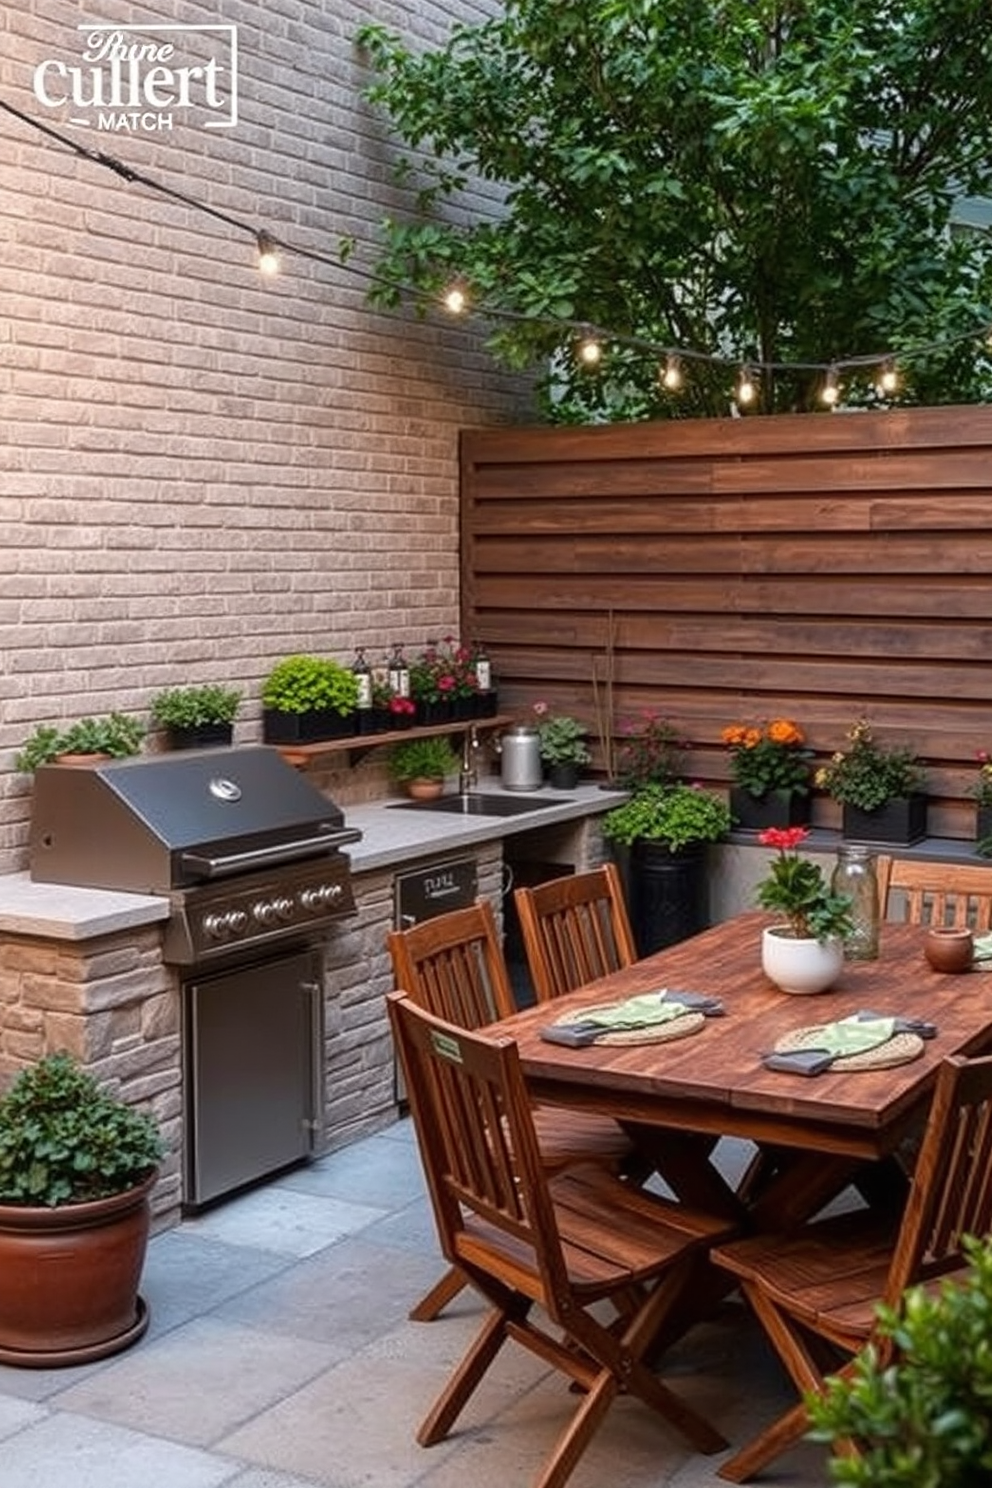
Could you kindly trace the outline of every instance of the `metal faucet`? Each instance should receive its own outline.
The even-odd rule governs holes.
[[[476,727],[473,723],[463,736],[462,760],[459,781],[459,793],[466,796],[478,782],[478,771],[475,757],[480,746]]]

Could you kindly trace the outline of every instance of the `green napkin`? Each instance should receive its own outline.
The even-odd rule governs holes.
[[[992,961],[992,934],[973,936],[973,962],[986,961]]]
[[[664,994],[656,992],[634,996],[612,1006],[582,1012],[582,1023],[613,1030],[634,1029],[660,1024],[685,1015],[687,1010],[685,1005],[675,1000],[665,1001]]]
[[[817,1032],[814,1047],[825,1050],[835,1057],[842,1057],[862,1053],[884,1044],[892,1037],[895,1026],[895,1019],[891,1017],[881,1017],[874,1019],[859,1019],[857,1015],[822,1026]]]

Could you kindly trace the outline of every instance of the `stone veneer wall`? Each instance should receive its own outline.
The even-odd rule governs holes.
[[[162,964],[160,931],[158,926],[118,933],[83,942],[52,941],[26,936],[6,936],[0,939],[0,1016],[4,1062],[28,1063],[53,1050],[68,1050],[123,1099],[151,1110],[159,1122],[169,1151],[151,1202],[158,1222],[175,1220],[181,1195],[180,1155],[182,1115],[179,997],[172,971]]]
[[[394,880],[396,869],[357,875],[354,885],[360,914],[344,922],[330,937],[326,965],[325,1032],[325,1141],[331,1150],[391,1123],[396,1117],[393,1049],[384,998],[395,986],[385,938],[394,927]],[[502,853],[499,842],[458,852],[443,852],[403,864],[403,871],[434,862],[474,856],[477,862],[479,894],[490,899],[501,923]]]
[[[96,12],[80,0],[20,0],[0,8],[0,96],[27,115],[207,206],[327,257],[326,263],[285,255],[279,277],[258,275],[253,237],[70,153],[23,121],[0,113],[0,268],[5,290],[0,341],[0,874],[25,867],[31,780],[12,771],[13,755],[35,725],[120,709],[146,717],[152,692],[172,685],[221,681],[246,690],[236,741],[259,738],[260,680],[281,656],[307,650],[349,661],[359,645],[376,661],[395,639],[416,646],[458,628],[459,611],[459,431],[528,416],[531,403],[521,381],[496,375],[472,325],[370,309],[365,300],[377,222],[403,215],[414,198],[394,183],[385,124],[360,97],[368,78],[352,39],[363,22],[382,21],[417,46],[440,42],[457,21],[476,22],[502,8],[493,0],[228,0],[221,13],[207,0],[102,0]],[[79,65],[88,24],[124,25],[203,27],[220,21],[238,27],[239,119],[231,129],[206,129],[196,111],[175,109],[168,129],[111,131],[72,124],[73,108],[45,109],[33,92],[35,68],[48,58]],[[498,191],[482,182],[451,210],[497,212]],[[342,235],[356,240],[349,267],[336,260]]]

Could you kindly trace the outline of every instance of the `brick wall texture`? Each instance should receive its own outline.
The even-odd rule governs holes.
[[[374,312],[364,301],[376,223],[410,204],[391,178],[385,126],[360,96],[367,77],[352,38],[361,23],[382,20],[416,44],[438,42],[457,20],[479,21],[497,5],[475,0],[226,0],[222,7],[182,0],[100,0],[99,20],[112,26],[236,26],[240,117],[232,129],[204,128],[205,109],[173,109],[170,128],[103,129],[72,122],[78,108],[44,106],[34,94],[35,68],[50,58],[78,66],[93,8],[70,0],[23,0],[0,9],[0,96],[33,122],[0,113],[0,871],[24,867],[31,781],[13,771],[13,754],[34,725],[119,709],[145,715],[153,691],[180,683],[222,681],[246,689],[238,741],[259,737],[259,686],[274,661],[294,651],[314,651],[348,661],[360,645],[376,660],[396,638],[415,646],[458,628],[458,429],[528,416],[524,387],[497,375],[480,349],[480,330],[446,324],[440,314]],[[261,228],[331,262],[289,255],[273,280],[257,273],[253,237],[63,148],[31,125],[36,120],[219,212]],[[199,30],[181,41],[202,62],[219,41]],[[460,208],[499,210],[494,192],[481,190]],[[357,240],[350,268],[336,262],[339,238]]]

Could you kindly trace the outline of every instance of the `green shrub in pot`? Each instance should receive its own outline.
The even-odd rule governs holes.
[[[827,1378],[826,1394],[807,1397],[814,1439],[827,1442],[857,1441],[859,1454],[832,1457],[829,1467],[832,1482],[858,1488],[975,1488],[992,1482],[992,1242],[967,1236],[963,1242],[969,1261],[968,1271],[927,1287],[910,1288],[897,1310],[881,1308],[879,1328],[886,1343],[885,1354],[869,1347],[843,1373]]]
[[[273,667],[262,685],[262,707],[279,713],[298,714],[319,711],[333,711],[345,717],[356,709],[358,698],[358,682],[351,669],[329,658],[299,654],[284,658]]]
[[[395,781],[404,782],[417,779],[442,780],[459,769],[460,760],[445,736],[433,736],[403,740],[390,748],[387,762],[390,775]]]
[[[104,717],[86,717],[63,729],[53,725],[38,725],[15,758],[15,768],[26,773],[33,772],[39,765],[50,763],[65,755],[105,755],[114,758],[127,757],[138,753],[145,735],[145,729],[141,721],[115,711]]]
[[[663,843],[674,853],[695,844],[719,841],[728,834],[731,824],[730,808],[722,797],[699,786],[679,782],[671,785],[650,784],[636,790],[626,802],[607,813],[602,822],[603,835],[613,841],[628,846],[640,841]]]
[[[154,696],[151,705],[151,719],[159,726],[169,729],[195,729],[207,726],[233,724],[242,699],[242,690],[217,684],[207,684],[167,689]]]

